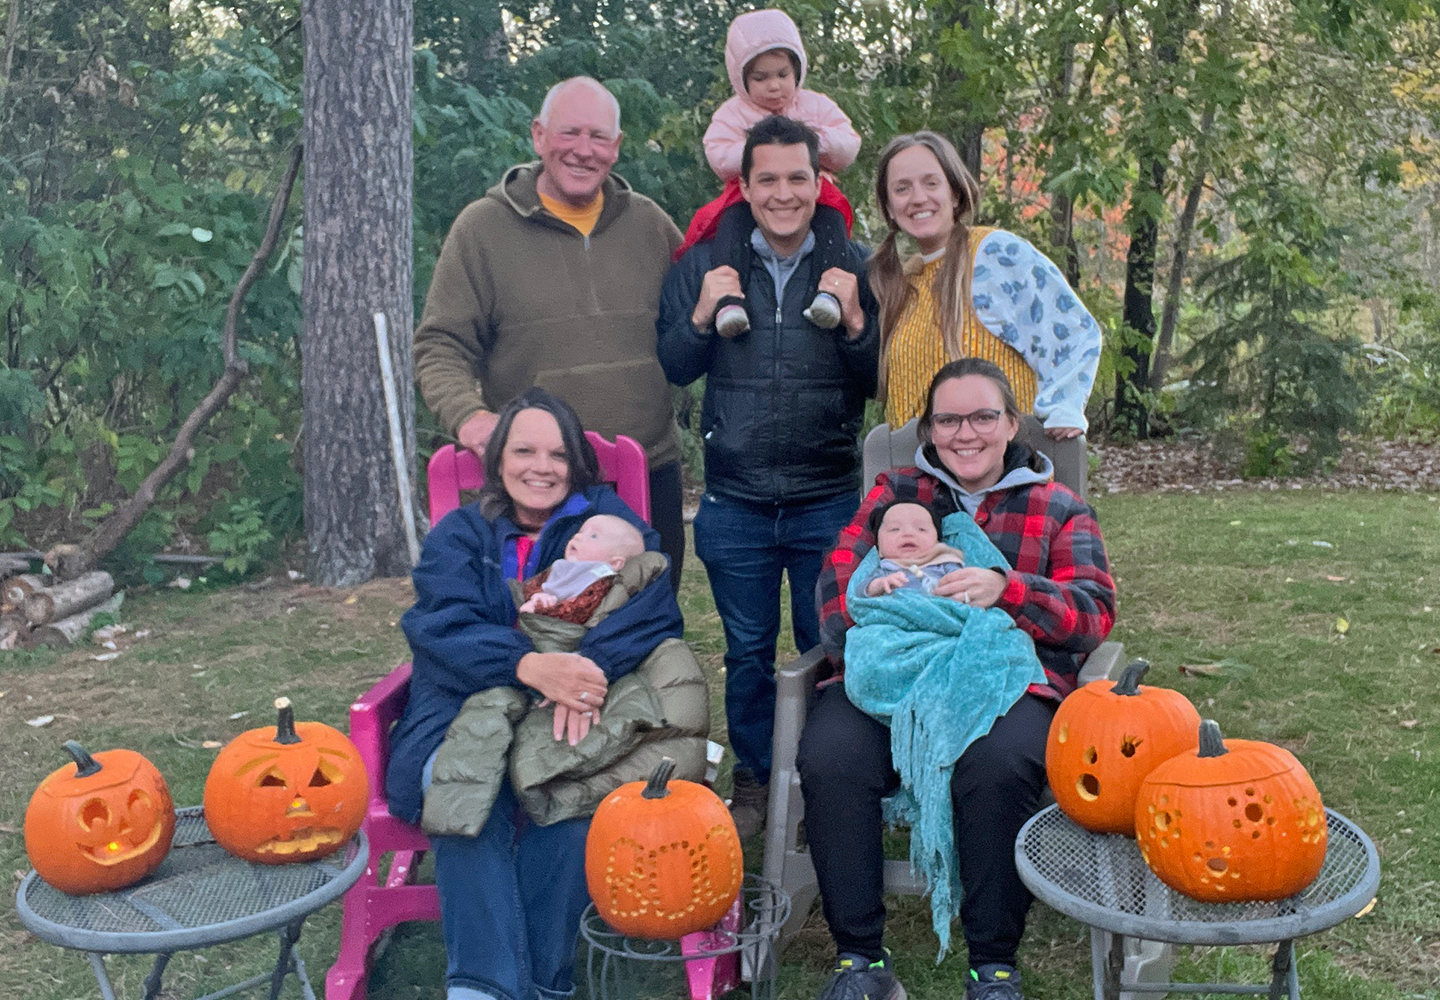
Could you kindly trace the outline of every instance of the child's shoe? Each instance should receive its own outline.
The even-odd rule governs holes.
[[[717,333],[723,337],[733,338],[749,330],[750,326],[748,315],[744,307],[740,305],[731,304],[720,307],[716,314],[715,323]]]
[[[830,293],[822,291],[818,293],[808,308],[803,311],[803,316],[816,326],[822,329],[833,329],[840,325],[842,318],[842,311],[838,299]]]

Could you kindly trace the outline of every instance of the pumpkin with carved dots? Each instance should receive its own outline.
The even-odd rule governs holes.
[[[1324,863],[1328,841],[1326,816],[1319,792],[1301,763],[1286,749],[1256,740],[1223,740],[1217,723],[1206,719],[1200,729],[1198,750],[1186,752],[1155,768],[1143,783],[1134,808],[1137,839],[1143,858],[1161,881],[1181,893],[1205,902],[1268,901],[1283,899],[1303,891],[1318,875]]]
[[[90,754],[76,741],[67,741],[63,747],[75,761],[58,768],[39,784],[29,803],[23,824],[27,855],[38,874],[50,885],[74,896],[111,891],[133,884],[153,872],[169,853],[176,822],[171,796],[163,776],[144,756],[132,750],[118,749]]]
[[[1096,680],[1079,688],[1064,699],[1052,720],[1046,746],[1046,769],[1050,787],[1059,807],[1075,823],[1092,832],[1134,836],[1135,797],[1144,778],[1159,764],[1197,745],[1200,716],[1190,701],[1177,691],[1138,683],[1151,665],[1138,658],[1126,667],[1119,681]]]
[[[363,820],[369,794],[368,776],[358,750],[344,734],[320,722],[295,722],[290,700],[281,697],[274,702],[278,713],[276,726],[252,729],[231,740],[218,754],[206,780],[203,808],[207,825],[220,846],[243,859],[269,864],[317,860],[337,851],[352,838]]]
[[[705,785],[671,778],[675,761],[665,757],[646,782],[630,782],[605,797],[593,816],[586,841],[586,875],[589,892],[600,916],[614,929],[629,936],[672,940],[712,926],[728,911],[739,893],[743,874],[743,854],[735,825],[725,804]]]

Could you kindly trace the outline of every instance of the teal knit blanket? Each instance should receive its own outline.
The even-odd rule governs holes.
[[[872,548],[851,578],[845,602],[855,625],[846,633],[844,685],[851,703],[890,727],[893,764],[901,779],[900,789],[887,804],[887,819],[911,826],[910,863],[929,885],[933,926],[941,944],[937,964],[949,948],[950,926],[960,902],[950,786],[955,763],[970,743],[989,732],[992,724],[1023,696],[1029,685],[1047,680],[1030,639],[1002,609],[981,609],[906,589],[875,597],[865,596],[864,584],[879,566],[879,552]],[[944,519],[944,541],[965,553],[967,565],[1007,569],[1009,564],[967,513],[958,512]]]

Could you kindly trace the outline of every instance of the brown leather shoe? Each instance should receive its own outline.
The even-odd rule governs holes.
[[[736,768],[733,773],[732,797],[728,806],[741,841],[747,840],[764,830],[768,807],[768,786],[757,782],[752,772],[745,768]]]

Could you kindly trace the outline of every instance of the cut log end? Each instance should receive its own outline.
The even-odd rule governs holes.
[[[103,571],[92,571],[84,574],[73,580],[34,592],[24,599],[21,609],[26,618],[35,625],[47,624],[78,613],[101,603],[110,597],[114,588],[114,581],[110,574]]]

